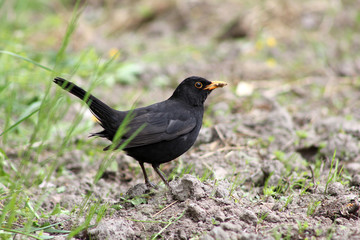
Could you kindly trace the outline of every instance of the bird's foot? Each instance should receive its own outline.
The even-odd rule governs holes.
[[[158,189],[157,185],[156,185],[153,183],[149,181],[146,181],[145,183],[148,189],[149,190],[154,189]]]

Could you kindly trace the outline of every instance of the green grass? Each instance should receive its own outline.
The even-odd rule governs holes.
[[[74,75],[90,78],[91,84],[88,88],[90,92],[98,85],[104,83],[111,86],[115,83],[110,79],[110,73],[116,71],[117,81],[134,82],[139,69],[130,68],[128,63],[119,64],[120,68],[114,65],[117,54],[107,58],[101,57],[97,52],[90,48],[79,52],[73,52],[68,49],[77,26],[79,18],[83,9],[79,7],[79,0],[72,8],[72,17],[68,23],[64,22],[61,16],[55,17],[48,2],[40,0],[31,2],[17,0],[6,6],[9,10],[16,12],[18,17],[10,21],[11,16],[4,15],[0,25],[4,34],[0,41],[0,45],[4,46],[0,51],[0,70],[3,79],[0,83],[0,107],[4,108],[4,113],[0,117],[0,140],[1,144],[0,153],[0,189],[2,209],[0,215],[1,224],[0,229],[6,236],[10,238],[16,234],[38,239],[53,238],[49,235],[43,236],[47,232],[62,234],[70,238],[75,236],[90,226],[90,222],[94,219],[97,224],[109,209],[108,204],[93,196],[93,192],[89,191],[85,196],[81,204],[69,210],[57,204],[51,211],[44,212],[41,206],[45,202],[46,197],[57,191],[65,191],[67,187],[61,186],[55,189],[46,189],[34,196],[31,189],[39,189],[40,184],[50,182],[56,177],[66,173],[62,158],[65,153],[79,148],[91,163],[97,162],[97,156],[101,154],[103,159],[94,178],[95,185],[103,173],[114,160],[114,154],[107,152],[104,158],[101,149],[95,150],[90,147],[92,140],[85,140],[75,141],[76,136],[81,135],[85,137],[94,124],[91,120],[87,120],[82,117],[87,107],[83,104],[83,108],[73,116],[71,121],[62,121],[73,101],[64,91],[53,84],[52,78],[65,75],[68,80]],[[50,29],[61,25],[67,28],[56,51],[38,52],[31,51],[26,39],[31,37],[31,33],[42,31],[46,32]],[[85,219],[75,224],[71,230],[62,232],[58,229],[61,222],[50,225],[46,219],[61,214],[73,215],[74,219]],[[28,21],[33,18],[36,11],[40,11],[42,15],[36,24],[29,26]],[[128,121],[124,121],[117,134],[118,139],[123,133]],[[20,35],[11,41],[13,31],[18,31]],[[128,143],[126,142],[119,147],[120,151]],[[6,152],[16,153],[10,156]],[[48,36],[51,43],[52,36]],[[131,121],[131,114],[127,120]],[[37,224],[41,219],[41,225]],[[136,135],[140,128],[132,137]]]
[[[339,161],[340,160],[336,159],[336,151],[335,151],[332,158],[330,168],[327,179],[325,187],[324,193],[327,193],[328,187],[329,184],[332,183],[337,182],[341,180],[342,170],[344,168],[339,169]]]
[[[0,133],[2,145],[7,147],[0,149],[1,163],[0,169],[1,193],[1,201],[2,208],[0,217],[2,237],[10,238],[16,234],[37,239],[49,239],[53,238],[47,233],[56,233],[71,237],[88,227],[92,218],[98,223],[106,212],[108,206],[92,196],[91,192],[85,197],[83,203],[76,209],[67,211],[58,205],[51,211],[45,212],[40,208],[45,199],[54,190],[45,190],[34,197],[29,188],[38,188],[41,183],[49,181],[55,175],[55,170],[61,168],[62,161],[59,161],[64,152],[74,147],[73,136],[88,129],[79,126],[83,120],[82,111],[77,114],[71,123],[62,125],[60,133],[57,123],[65,114],[69,108],[69,101],[60,96],[62,90],[57,89],[54,95],[52,78],[62,72],[70,72],[74,74],[81,68],[82,62],[89,54],[80,54],[75,64],[69,66],[65,65],[73,56],[66,51],[76,26],[81,11],[76,4],[73,11],[73,16],[62,39],[62,43],[58,51],[50,59],[46,54],[42,55],[31,52],[26,44],[26,37],[36,26],[26,29],[29,9],[37,10],[46,8],[47,4],[41,5],[42,1],[12,1],[13,5],[8,7],[17,12],[20,17],[11,22],[2,20],[1,26],[6,38],[0,39],[5,46],[0,52],[0,70],[3,80],[0,84],[0,106],[5,110],[0,119],[2,128]],[[51,215],[68,214],[76,214],[79,218],[84,215],[84,221],[80,222],[69,231],[64,231],[57,228],[62,223],[48,224],[47,220]],[[101,65],[96,65],[97,61],[92,64],[93,74],[95,79],[100,77],[112,63],[112,58]],[[6,35],[10,35],[14,31],[13,27],[24,34],[24,38],[17,38],[13,41],[7,41]],[[42,156],[46,152],[50,154],[44,161]],[[9,156],[5,151],[11,152],[16,151],[15,155]],[[39,225],[39,219],[45,220]],[[52,15],[44,16],[45,20]]]
[[[182,65],[197,63],[201,66],[217,59],[228,60],[226,51],[219,55],[218,46],[222,44],[214,41],[195,43],[189,41],[185,43],[173,36],[167,36],[157,44],[163,51],[158,48],[142,51],[144,43],[138,41],[125,50],[119,50],[119,56],[109,56],[92,48],[72,49],[70,44],[78,40],[73,37],[84,9],[68,0],[59,1],[58,5],[53,5],[48,0],[36,0],[30,1],[16,0],[8,1],[0,0],[0,26],[1,30],[0,43],[0,105],[2,112],[0,119],[0,237],[10,239],[17,235],[26,238],[42,239],[51,238],[51,234],[55,233],[70,237],[75,236],[91,226],[91,222],[97,223],[105,216],[109,209],[121,209],[122,205],[110,205],[95,196],[91,190],[83,196],[83,202],[72,208],[57,204],[50,210],[44,210],[42,206],[48,197],[55,193],[66,191],[66,186],[56,186],[52,188],[40,188],[42,184],[54,183],[58,177],[68,175],[63,158],[69,152],[80,150],[83,155],[76,161],[86,161],[87,164],[100,166],[91,184],[96,184],[105,169],[114,162],[115,154],[102,152],[100,147],[95,147],[94,140],[85,138],[96,123],[84,118],[85,104],[70,120],[64,119],[72,104],[80,101],[71,97],[51,82],[55,76],[62,76],[70,80],[77,77],[84,79],[89,83],[87,89],[93,90],[100,85],[110,89],[116,83],[137,85],[136,92],[153,87],[175,86],[184,74],[191,74],[181,68],[170,76],[157,76],[149,85],[141,86],[139,75],[147,74],[143,63],[150,65],[155,62],[164,69],[175,64]],[[301,84],[312,73],[321,74],[334,56],[329,55],[327,48],[331,41],[326,42],[312,32],[301,32],[294,43],[288,44],[284,39],[276,39],[276,45],[269,29],[255,33],[251,38],[233,40],[245,51],[232,61],[241,63],[231,67],[236,68],[246,62],[264,64],[269,70],[281,66],[286,70],[279,76],[275,75],[271,78],[281,78],[286,83],[294,83],[311,93],[307,104],[292,106],[291,111],[295,112],[305,106],[320,102],[326,94],[326,86],[315,83]],[[285,152],[277,151],[274,156],[285,165],[286,171],[281,178],[288,180],[275,186],[264,185],[263,194],[267,197],[275,197],[283,202],[283,212],[292,201],[297,191],[302,195],[307,193],[307,189],[313,187],[313,183],[307,177],[310,172],[292,168],[293,157],[286,157]],[[334,49],[339,54],[337,61],[352,60],[353,44],[360,21],[359,16],[353,26],[332,28],[324,36],[336,36],[340,45]],[[330,182],[342,181],[340,165],[334,154],[326,180],[320,178],[323,172],[321,158],[314,164],[314,185],[319,185],[326,182],[325,193]],[[213,178],[211,169],[205,168],[200,176],[191,164],[184,164],[181,160],[170,175],[170,180],[188,173],[196,175],[202,182]],[[257,108],[255,102],[261,98],[261,91],[257,89],[253,95],[243,99],[239,103],[238,99],[229,103],[230,109],[237,108],[239,113],[252,111]],[[62,220],[51,224],[49,218],[63,214],[70,215],[79,220],[71,229],[61,230]],[[240,187],[247,191],[245,179],[234,169],[235,176],[228,180],[231,184],[230,196]],[[304,97],[295,92],[287,91],[276,95],[277,100],[285,105]],[[204,126],[213,126],[216,114],[213,110],[217,102],[209,101],[204,120]],[[273,143],[276,136],[272,136],[266,139],[256,139],[249,143],[249,148],[256,146],[265,150]],[[165,227],[152,237],[160,237],[164,231],[182,217],[184,212],[163,223]],[[339,99],[333,99],[333,108],[329,111],[334,114],[340,112],[347,103]],[[300,129],[296,131],[297,143],[305,143],[310,133]],[[319,202],[309,203],[307,211],[309,217],[314,213]],[[149,9],[138,7],[145,17],[152,14]],[[242,75],[234,69],[231,76],[238,80]],[[299,222],[299,229],[306,230],[306,222]],[[274,238],[288,237],[274,231]],[[327,17],[338,14],[334,8],[333,13],[325,13]],[[254,2],[248,1],[249,8],[253,6]],[[132,204],[141,204],[141,198]],[[294,55],[281,54],[281,52],[290,52]],[[58,13],[54,6],[62,8]],[[71,17],[59,13],[70,13]],[[126,58],[129,53],[135,56]],[[266,219],[264,214],[260,220]],[[357,87],[360,82],[356,79]]]
[[[162,232],[163,232],[170,226],[175,223],[182,218],[185,214],[186,213],[186,209],[181,213],[177,215],[179,216],[174,216],[170,218],[166,225],[158,232],[151,237],[151,240],[156,239],[160,236],[161,236]]]

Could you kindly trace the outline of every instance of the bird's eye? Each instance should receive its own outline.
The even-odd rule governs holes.
[[[202,89],[203,84],[200,82],[196,82],[195,85],[195,87],[200,89],[201,87]]]

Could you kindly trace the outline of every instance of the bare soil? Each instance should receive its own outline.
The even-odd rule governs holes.
[[[155,174],[151,175],[152,181],[159,184],[159,189],[144,194],[143,177],[136,162],[122,153],[116,153],[117,171],[107,170],[97,184],[92,183],[101,161],[89,164],[80,149],[66,152],[62,159],[68,172],[65,176],[53,177],[45,187],[50,188],[65,186],[65,190],[49,195],[42,208],[51,209],[58,204],[69,210],[81,205],[86,195],[92,193],[91,198],[101,199],[110,206],[103,219],[78,235],[76,239],[279,239],[360,239],[359,221],[360,167],[359,147],[360,131],[360,99],[358,74],[360,70],[358,50],[359,44],[355,37],[347,41],[342,38],[345,29],[357,29],[353,22],[358,3],[344,3],[340,6],[329,5],[327,1],[259,1],[259,5],[245,1],[228,1],[159,1],[153,4],[137,1],[138,6],[147,6],[151,15],[134,14],[136,6],[129,1],[111,12],[106,21],[94,24],[98,16],[104,16],[106,9],[90,4],[80,19],[73,50],[95,45],[97,50],[106,53],[111,46],[119,49],[123,60],[141,63],[143,68],[138,83],[125,86],[117,84],[110,93],[106,88],[98,87],[94,93],[109,103],[124,109],[132,105],[125,96],[144,88],[150,89],[139,97],[139,105],[149,104],[167,98],[175,85],[187,76],[195,75],[227,81],[230,85],[209,95],[203,128],[195,146],[180,158],[162,166],[164,173],[171,177],[172,192],[164,186]],[[62,229],[70,229],[83,220],[65,214],[49,220],[55,223],[63,220]],[[103,140],[95,140],[90,144],[103,145]]]

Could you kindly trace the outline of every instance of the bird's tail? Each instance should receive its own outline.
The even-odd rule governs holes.
[[[71,82],[59,77],[53,79],[55,83],[67,91],[76,96],[87,103],[91,111],[97,119],[102,127],[104,128],[104,131],[97,133],[91,135],[96,136],[105,137],[112,140],[114,130],[116,133],[117,123],[117,111],[113,109],[94,96],[88,93],[83,89]]]

